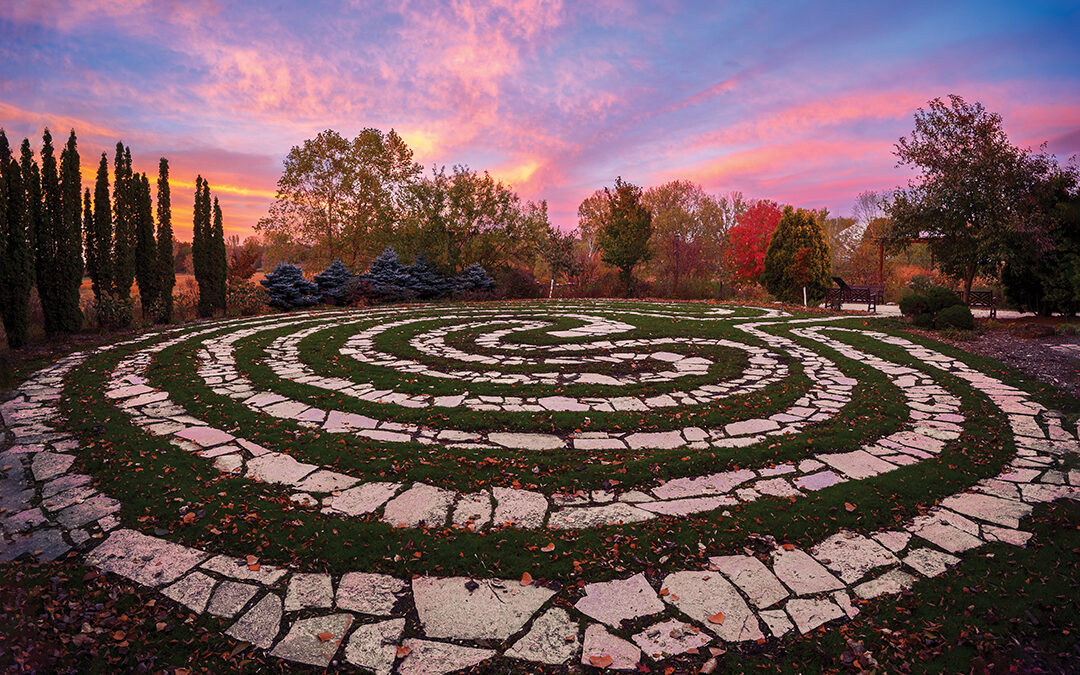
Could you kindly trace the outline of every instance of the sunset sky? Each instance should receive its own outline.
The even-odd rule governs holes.
[[[719,194],[733,191],[846,215],[861,190],[891,188],[907,179],[891,154],[896,139],[910,130],[916,106],[953,92],[1003,114],[1008,133],[1020,145],[1048,144],[1061,160],[1080,151],[1080,3],[1070,2],[709,2],[478,2],[216,2],[209,0],[2,0],[0,4],[0,122],[14,145],[29,135],[37,149],[45,124],[59,137],[76,128],[86,177],[93,175],[101,151],[122,140],[132,148],[136,170],[156,172],[158,156],[168,156],[173,168],[174,226],[180,239],[190,237],[192,192],[196,173],[203,173],[222,202],[227,233],[246,235],[271,202],[283,158],[291,147],[329,127],[351,137],[364,127],[398,130],[425,166],[462,164],[489,170],[531,200],[547,199],[553,223],[567,230],[575,226],[577,204],[618,175],[643,186],[686,177]]]

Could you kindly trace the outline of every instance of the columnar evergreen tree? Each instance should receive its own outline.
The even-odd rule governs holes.
[[[80,163],[75,133],[73,129],[61,155],[60,178],[61,216],[57,226],[57,252],[58,258],[55,273],[57,277],[57,315],[61,330],[68,332],[81,330],[83,319],[80,304],[80,288],[84,271],[82,252],[82,191]]]
[[[122,143],[117,143],[114,163],[113,212],[114,219],[113,270],[115,287],[118,297],[126,301],[130,299],[130,294],[135,274],[135,225],[136,215],[134,205],[132,183],[133,181],[130,150],[125,148]]]
[[[223,231],[223,215],[217,197],[213,197],[213,219],[209,239],[210,265],[213,288],[213,300],[214,308],[224,312],[226,308],[228,267],[227,254]],[[209,198],[209,190],[206,194]]]
[[[157,188],[157,251],[156,255],[161,301],[161,312],[157,319],[163,323],[169,323],[172,317],[173,307],[173,289],[175,285],[175,274],[173,248],[173,236],[171,224],[171,196],[168,175],[168,160],[162,156],[159,161],[159,174]]]
[[[102,152],[96,178],[94,196],[93,227],[86,232],[87,267],[91,277],[95,300],[100,303],[103,296],[115,293],[115,287],[113,271],[113,216],[110,200],[109,175],[107,154]]]
[[[213,314],[214,304],[214,294],[212,261],[212,245],[210,240],[211,222],[211,204],[208,184],[201,176],[197,176],[195,200],[193,214],[193,230],[192,257],[193,269],[199,289],[198,313],[202,317],[208,317]]]
[[[14,349],[24,346],[28,342],[29,316],[29,299],[33,278],[33,252],[30,245],[26,203],[20,167],[13,157],[5,134],[0,128],[0,306],[8,346]]]
[[[801,303],[805,287],[809,305],[817,305],[824,297],[825,291],[830,285],[831,258],[822,227],[814,212],[787,206],[771,239],[765,256],[762,281],[769,293],[781,300],[794,303]]]
[[[160,278],[158,272],[156,239],[149,182],[146,174],[137,174],[138,178],[133,185],[137,195],[136,204],[136,277],[139,289],[143,318],[155,316],[160,298]]]
[[[43,143],[41,153],[41,189],[42,201],[37,233],[37,285],[42,307],[45,332],[52,335],[64,329],[60,309],[61,305],[59,275],[57,271],[60,265],[61,224],[62,218],[61,196],[57,164],[50,131],[46,128],[43,133]]]

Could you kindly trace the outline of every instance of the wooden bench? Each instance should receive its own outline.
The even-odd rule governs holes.
[[[967,302],[968,308],[988,308],[990,318],[996,318],[996,299],[992,289],[986,290],[970,290]]]
[[[826,289],[825,306],[840,311],[842,303],[866,303],[868,312],[876,312],[876,305],[883,302],[883,286],[850,286],[842,278],[832,277],[839,287]]]

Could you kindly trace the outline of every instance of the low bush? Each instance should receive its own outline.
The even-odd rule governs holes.
[[[133,306],[132,301],[113,294],[104,294],[94,304],[94,313],[98,327],[105,330],[114,330],[131,326],[133,318]]]
[[[947,329],[974,330],[974,319],[970,309],[966,306],[961,304],[959,305],[951,305],[938,312],[933,323],[937,330]]]

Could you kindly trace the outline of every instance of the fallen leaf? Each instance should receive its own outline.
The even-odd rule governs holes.
[[[320,632],[317,636],[321,642],[326,642],[332,639],[335,636],[331,633],[327,632]]]
[[[845,509],[849,512],[853,512],[856,508],[853,504],[845,502],[844,507],[845,505]]]
[[[725,619],[725,615],[721,612],[717,612],[717,613],[708,617],[708,619],[711,623],[719,625],[723,623]]]
[[[540,549],[541,551],[546,553],[551,552],[555,550],[555,546],[554,543],[550,543]]]
[[[521,586],[528,586],[532,584],[534,580],[529,572],[525,572],[522,576],[520,583]]]
[[[783,550],[787,551],[791,551],[794,550],[795,546],[794,545],[789,543],[786,543],[782,545]]]
[[[403,646],[397,646],[397,658],[403,658],[411,653],[411,649],[407,647]]]
[[[590,656],[589,659],[591,664],[595,667],[604,669],[613,664],[613,658],[610,656],[605,654],[598,656]]]

